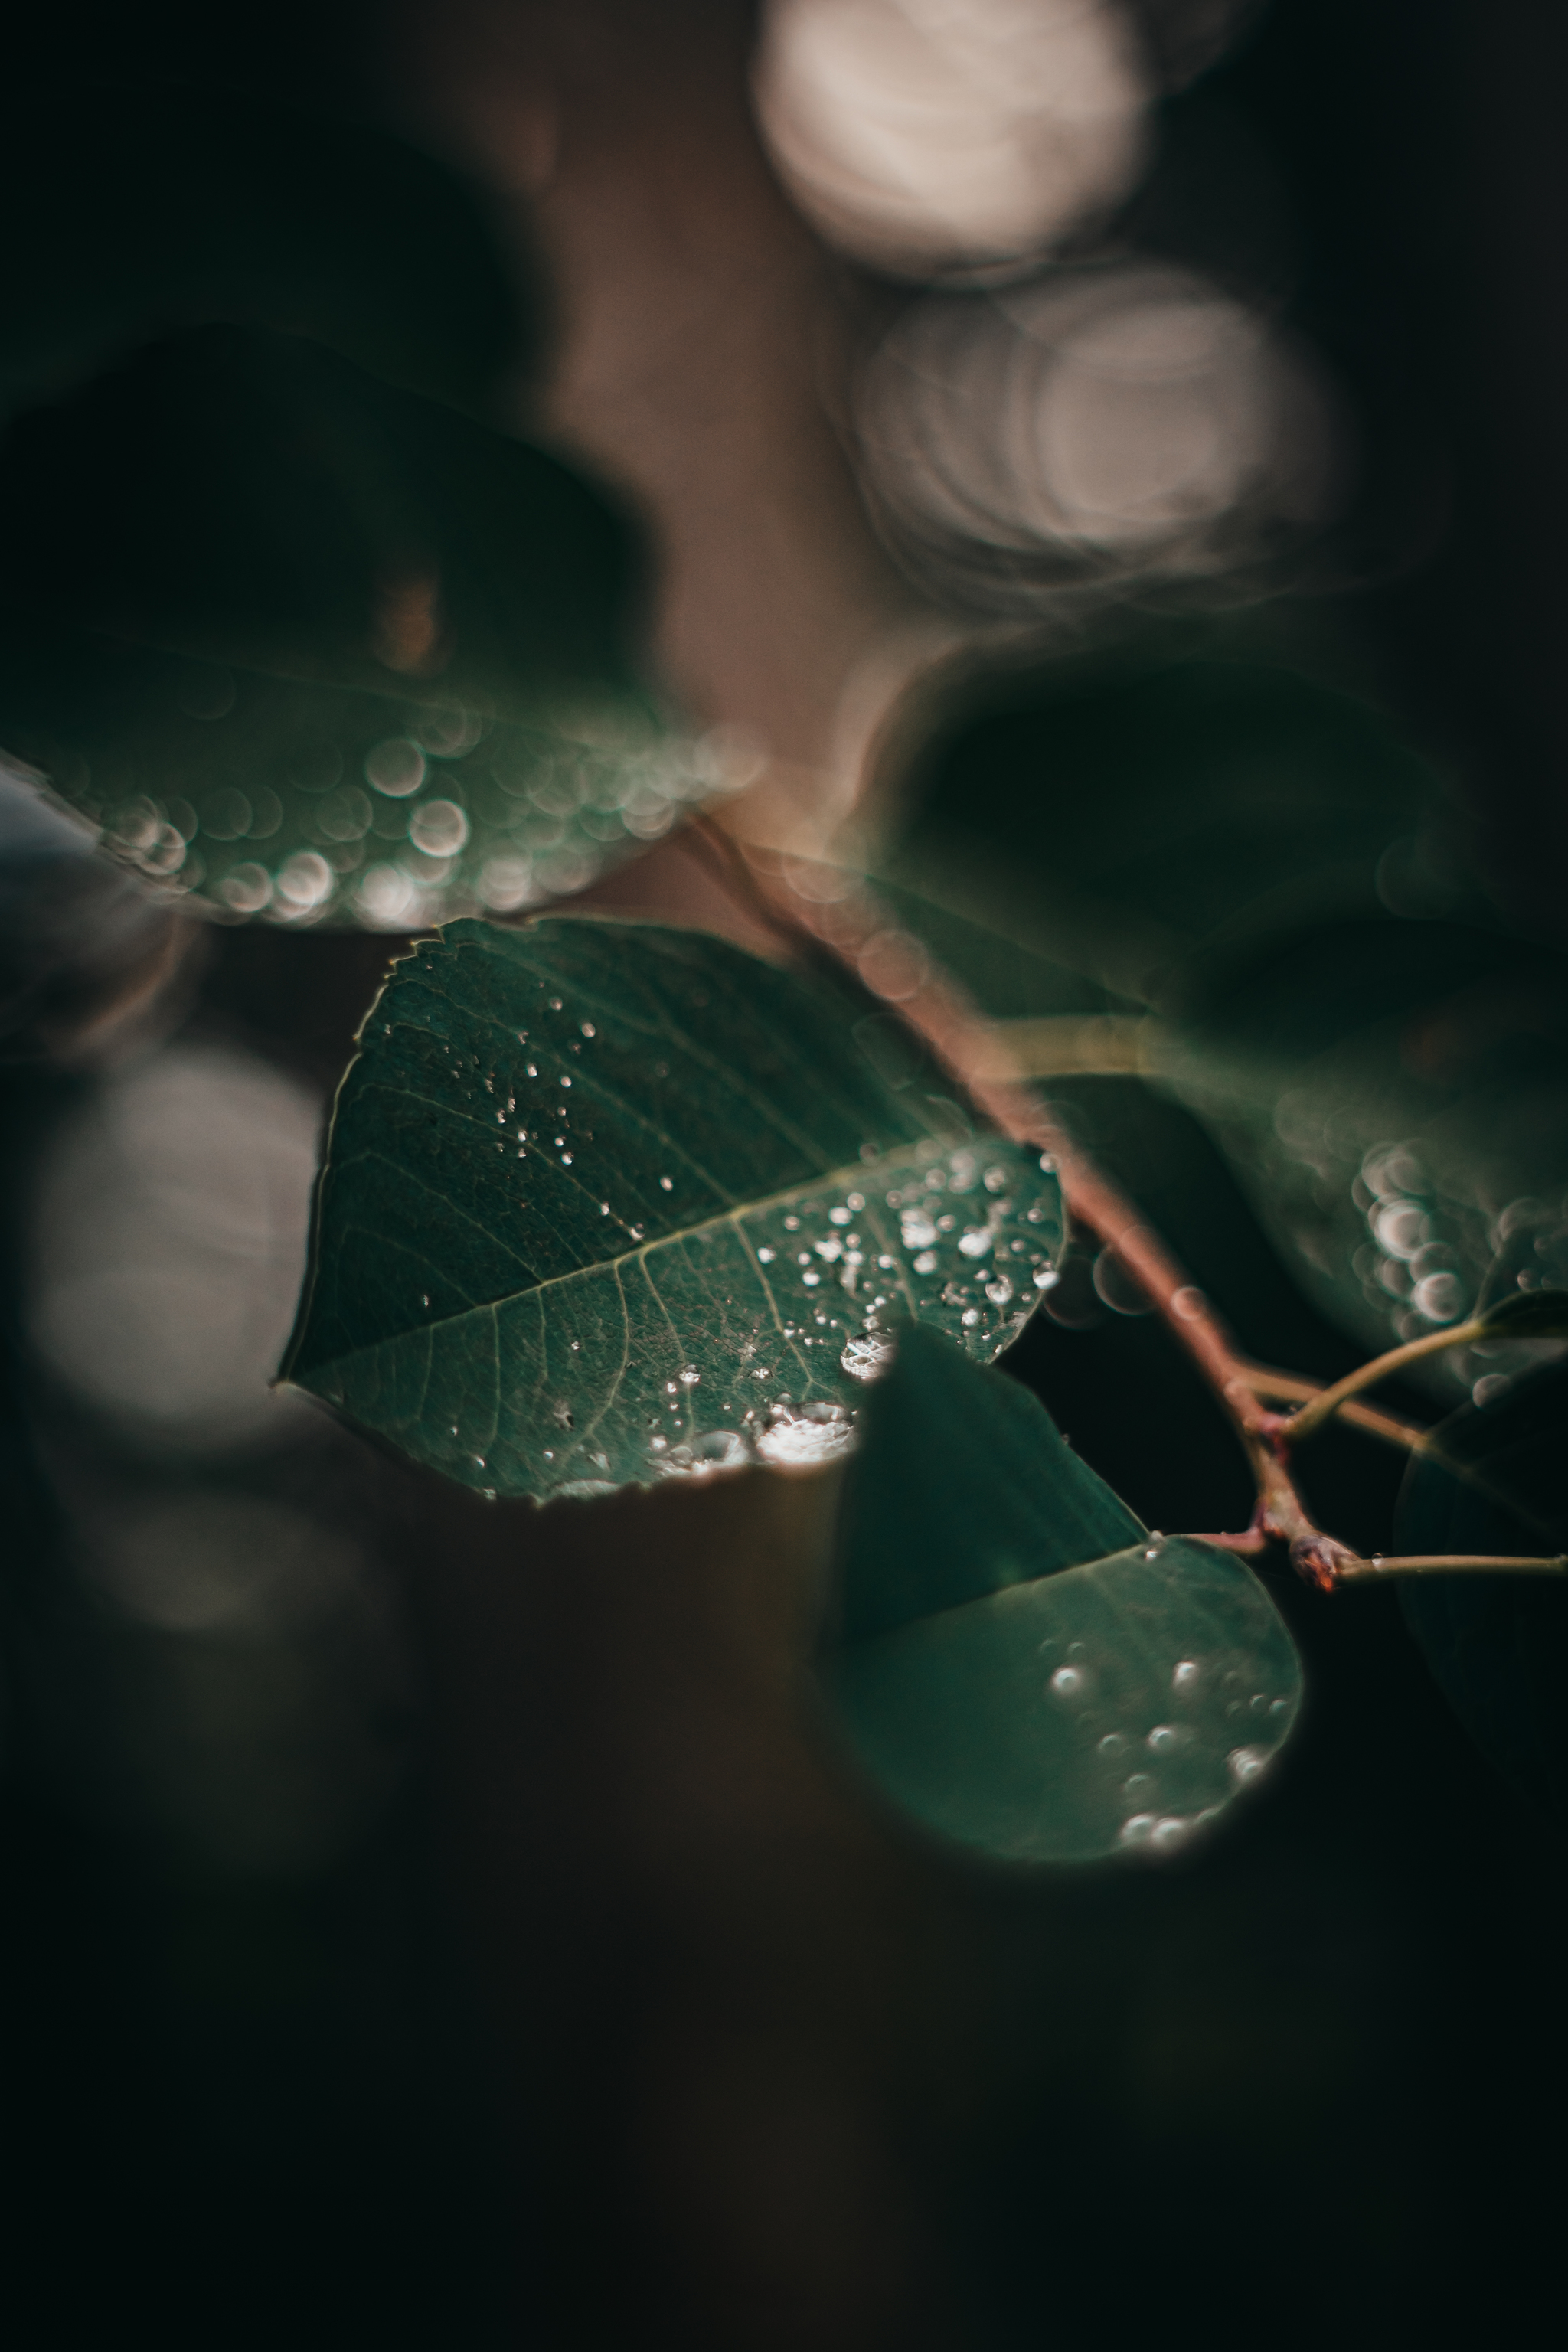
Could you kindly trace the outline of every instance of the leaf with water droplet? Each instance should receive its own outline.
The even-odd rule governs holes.
[[[748,1459],[804,1465],[842,1453],[894,1323],[912,1318],[989,1360],[1020,1329],[1037,1290],[998,1306],[947,1232],[934,1274],[917,1274],[900,1231],[905,1207],[980,1194],[998,1242],[1023,1244],[1019,1267],[1053,1264],[1063,1244],[1059,1186],[1033,1150],[989,1137],[959,1145],[932,1133],[922,1090],[889,1087],[858,1043],[845,999],[704,934],[572,918],[510,930],[463,920],[395,965],[338,1097],[317,1210],[310,1270],[283,1376],[460,1483],[475,1484],[474,1456],[500,1493],[546,1497],[595,1471],[616,1485]],[[518,1160],[495,1148],[494,1098],[552,1097],[566,1149]],[[574,1045],[572,1095],[559,1093],[562,1057]],[[984,1192],[984,1171],[999,1168],[1007,1190]],[[736,1445],[702,1447],[716,1431]]]
[[[1495,1574],[1443,1574],[1401,1578],[1398,1588],[1403,1613],[1441,1690],[1478,1747],[1535,1804],[1568,1823],[1568,1577]],[[1563,1465],[1568,1448],[1568,1370],[1555,1367],[1517,1381],[1481,1406],[1468,1406],[1444,1423],[1411,1461],[1397,1509],[1394,1547],[1401,1553],[1552,1557],[1568,1551],[1568,1507],[1564,1504]]]
[[[724,789],[723,758],[670,732],[637,683],[631,640],[636,546],[625,520],[558,458],[368,372],[296,334],[213,324],[151,345],[65,403],[23,419],[0,453],[0,520],[11,561],[0,591],[0,739],[99,824],[107,851],[171,891],[192,892],[232,919],[415,931],[443,913],[535,905],[575,890],[678,821],[689,802]]]
[[[817,1670],[826,1702],[857,1763],[886,1798],[928,1831],[989,1857],[1026,1863],[1082,1863],[1129,1850],[1169,1853],[1209,1828],[1240,1791],[1264,1776],[1294,1723],[1302,1692],[1300,1663],[1285,1623],[1257,1576],[1236,1556],[1186,1538],[1156,1539],[1070,1448],[1030,1392],[915,1329],[900,1334],[898,1361],[869,1403],[865,1444],[847,1476],[830,1635]]]

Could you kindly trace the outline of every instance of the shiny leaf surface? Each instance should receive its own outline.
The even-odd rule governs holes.
[[[1212,1826],[1236,1795],[1265,1776],[1300,1708],[1302,1676],[1289,1633],[1260,1582],[1237,1558],[1194,1541],[1152,1537],[1065,1442],[1037,1401],[1004,1375],[986,1373],[916,1329],[902,1337],[895,1367],[871,1400],[865,1446],[847,1475],[832,1643],[818,1668],[825,1697],[859,1767],[890,1802],[946,1841],[1013,1863],[1082,1863],[1123,1851],[1169,1853]]]
[[[955,1108],[918,1075],[889,1085],[861,1050],[845,1002],[705,935],[634,924],[556,919],[512,931],[462,921],[395,967],[339,1096],[320,1197],[310,1274],[284,1375],[424,1462],[479,1489],[540,1497],[759,1460],[785,1465],[827,1459],[847,1443],[866,1380],[883,1367],[895,1318],[913,1316],[989,1360],[1016,1334],[1048,1280],[1063,1239],[1058,1186],[1031,1150],[966,1132]]]

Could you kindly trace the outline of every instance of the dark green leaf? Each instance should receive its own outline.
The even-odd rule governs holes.
[[[1177,647],[1132,647],[1110,656],[966,674],[938,707],[904,782],[910,813],[891,859],[890,877],[1009,933],[1045,958],[1103,987],[1171,1013],[1252,950],[1335,917],[1390,916],[1392,899],[1440,910],[1463,899],[1463,876],[1451,871],[1431,775],[1367,707],[1277,666],[1203,656]]]
[[[1101,988],[1106,1011],[1138,997],[1163,1016],[1147,1039],[1161,1083],[1202,1120],[1227,1155],[1258,1216],[1320,1307],[1373,1350],[1458,1323],[1521,1276],[1568,1289],[1568,1227],[1560,1208],[1568,1150],[1568,962],[1509,937],[1468,877],[1435,781],[1374,711],[1305,678],[1252,663],[1150,658],[1131,649],[1091,663],[1055,662],[966,688],[911,765],[916,813],[891,866],[912,890],[904,919],[921,929],[918,893],[960,907],[1036,950],[1040,1012],[1079,1009],[1059,975],[1073,970]],[[1489,1366],[1462,1352],[1433,1358],[1414,1375],[1451,1400]],[[969,953],[965,970],[998,1011],[1029,1011],[989,982],[984,955]]]
[[[0,203],[7,228],[0,265],[0,411],[95,372],[106,356],[174,323],[206,319],[264,322],[328,342],[388,378],[476,409],[489,404],[504,370],[517,366],[525,331],[515,279],[470,189],[429,156],[373,126],[234,91],[71,80],[24,91],[16,87],[0,168]]]
[[[441,913],[510,908],[574,889],[726,781],[665,730],[636,684],[629,649],[637,565],[629,529],[600,496],[553,459],[290,337],[214,327],[155,346],[68,403],[19,419],[0,452],[0,529],[12,556],[0,593],[0,740],[102,825],[107,845],[171,887],[195,891],[230,913],[415,929]]]
[[[1568,1825],[1568,1579],[1490,1573],[1470,1577],[1447,1574],[1401,1579],[1398,1589],[1405,1619],[1447,1699],[1481,1750],[1537,1804]],[[1568,1549],[1568,1506],[1563,1472],[1568,1457],[1568,1371],[1554,1368],[1512,1383],[1483,1405],[1464,1408],[1439,1427],[1433,1450],[1414,1456],[1400,1500],[1394,1541],[1399,1553],[1554,1557]]]
[[[1021,1388],[911,1330],[869,1405],[865,1443],[846,1484],[834,1644],[818,1669],[826,1696],[859,1765],[891,1802],[942,1836],[993,1857],[1027,1862],[1085,1862],[1131,1848],[1168,1852],[1213,1823],[1232,1798],[1262,1777],[1289,1732],[1300,1702],[1300,1668],[1286,1626],[1256,1577],[1237,1557],[1191,1540],[1153,1537],[1066,1444],[1042,1407]]]
[[[843,1444],[864,1380],[884,1361],[891,1322],[913,1315],[989,1359],[1020,1328],[1061,1250],[1060,1192],[1034,1153],[989,1137],[968,1141],[955,1108],[918,1079],[890,1087],[861,1049],[842,1001],[709,936],[632,924],[554,919],[511,931],[463,921],[401,963],[368,1018],[334,1115],[306,1294],[283,1374],[432,1466],[478,1488],[539,1496],[748,1460],[821,1460]]]

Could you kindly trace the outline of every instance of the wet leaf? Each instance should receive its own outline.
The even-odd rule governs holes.
[[[988,1360],[1020,1329],[1062,1247],[1059,1188],[1034,1153],[989,1137],[968,1140],[956,1110],[919,1071],[890,1086],[862,1050],[844,1001],[708,936],[634,924],[556,919],[510,931],[462,921],[395,966],[339,1096],[321,1190],[310,1271],[283,1375],[417,1458],[473,1487],[541,1497],[762,1459],[778,1464],[825,1460],[841,1449],[895,1318],[911,1315]]]
[[[1212,1825],[1237,1795],[1264,1777],[1294,1722],[1302,1692],[1300,1664],[1286,1625],[1257,1577],[1235,1556],[1188,1539],[1153,1538],[1065,1442],[1038,1402],[1004,1375],[986,1373],[916,1329],[901,1338],[897,1363],[870,1402],[865,1443],[847,1478],[832,1643],[818,1667],[823,1692],[858,1763],[889,1801],[939,1836],[993,1858],[1030,1863],[1081,1863],[1127,1850],[1171,1852]]]
[[[1568,1578],[1442,1575],[1400,1579],[1400,1601],[1406,1621],[1440,1688],[1477,1746],[1535,1803],[1568,1825]],[[1468,1406],[1440,1425],[1431,1449],[1413,1457],[1401,1496],[1394,1534],[1399,1553],[1551,1556],[1568,1551],[1568,1507],[1564,1507],[1563,1468],[1568,1447],[1568,1371],[1553,1368],[1511,1384],[1483,1404]]]
[[[729,781],[689,742],[672,737],[637,683],[629,650],[637,570],[634,535],[605,499],[555,459],[292,337],[212,326],[153,345],[69,400],[18,418],[0,452],[0,527],[13,559],[0,591],[0,740],[100,825],[108,848],[172,891],[194,892],[230,916],[413,929],[442,913],[514,908],[577,889]]]

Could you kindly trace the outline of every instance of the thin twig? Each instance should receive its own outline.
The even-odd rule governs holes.
[[[1363,1404],[1342,1401],[1334,1408],[1337,1420],[1409,1454],[1424,1450],[1431,1433],[1421,1424]],[[1327,1393],[1328,1384],[1269,1368],[1244,1364],[1240,1372],[1255,1393],[1273,1402],[1310,1403]],[[1299,1428],[1300,1415],[1288,1425],[1293,1433]]]
[[[1370,1558],[1352,1558],[1339,1564],[1335,1582],[1350,1582],[1420,1574],[1506,1573],[1538,1575],[1568,1573],[1568,1556],[1422,1555],[1386,1557],[1375,1555]]]
[[[1427,1356],[1467,1344],[1489,1335],[1484,1318],[1475,1318],[1415,1339],[1374,1358],[1320,1391],[1287,1425],[1283,1433],[1288,1444],[1300,1444],[1321,1427],[1343,1404],[1365,1389]]]

